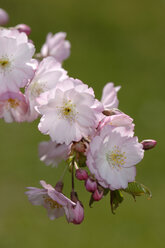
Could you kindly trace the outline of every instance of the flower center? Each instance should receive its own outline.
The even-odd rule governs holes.
[[[116,146],[116,144],[110,152],[106,154],[106,158],[110,166],[112,166],[112,168],[120,168],[121,170],[122,164],[123,166],[126,162],[126,159],[125,152],[121,152],[119,146]]]
[[[58,203],[48,196],[43,196],[44,200],[45,203],[48,204],[51,209],[56,209],[57,208],[58,209],[64,207]]]
[[[40,84],[37,82],[33,82],[35,83],[30,84],[29,88],[30,88],[31,93],[33,97],[37,97],[42,93],[45,91],[43,90],[47,87],[43,87],[46,85],[40,83]]]
[[[15,99],[9,98],[8,101],[9,106],[12,108],[17,108],[15,107],[19,106],[19,103],[17,99]]]
[[[1,59],[0,57],[0,70],[1,68],[0,72],[4,72],[9,69],[11,64],[8,58],[6,58],[2,57]]]
[[[4,67],[10,62],[7,60],[1,60],[0,63],[1,66]]]
[[[66,101],[68,102],[64,102],[63,106],[59,107],[57,107],[58,111],[58,113],[59,117],[67,120],[71,122],[75,121],[77,113],[76,111],[76,107],[75,104],[72,103],[71,100]]]

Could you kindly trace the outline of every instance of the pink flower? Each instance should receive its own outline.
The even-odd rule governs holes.
[[[1,43],[0,50],[0,80],[1,84],[0,89],[0,93],[3,93],[7,91],[18,92],[20,87],[24,87],[29,80],[33,77],[34,73],[34,62],[32,59],[35,50],[33,44],[29,43],[27,37],[25,33],[20,33],[16,30],[11,30],[1,29],[0,32],[0,45]]]
[[[89,176],[85,182],[85,186],[87,191],[91,192],[95,192],[96,188],[97,190],[97,185],[96,181],[92,180]]]
[[[121,112],[118,113],[114,115],[104,117],[99,124],[98,131],[99,131],[106,125],[110,125],[116,127],[116,128],[119,127],[119,130],[123,129],[124,136],[125,135],[130,136],[130,137],[134,135],[134,128],[133,119],[129,116]]]
[[[28,104],[27,104],[25,96],[20,92],[19,93],[11,92],[8,91],[0,95],[0,118],[5,118],[3,119],[7,122],[11,122],[15,121],[18,122],[22,122],[26,120],[26,116],[28,109]]]
[[[58,62],[62,63],[63,61],[64,60],[68,58],[70,54],[70,42],[66,40],[65,41],[66,35],[66,33],[62,32],[60,32],[54,35],[52,33],[48,33],[46,40],[46,43],[42,46],[41,51],[41,55],[44,57],[49,56],[53,56]]]
[[[84,209],[82,204],[78,201],[77,200],[76,206],[71,206],[70,209],[69,207],[67,212],[66,210],[66,216],[69,223],[77,224],[81,224],[84,219]]]
[[[26,33],[26,35],[30,35],[31,31],[31,29],[28,25],[24,24],[19,24],[14,27],[21,33],[22,32]]]
[[[40,183],[43,188],[43,189],[32,187],[28,187],[29,191],[25,192],[25,194],[27,194],[29,201],[34,205],[41,205],[45,208],[46,208],[48,213],[48,217],[52,220],[53,220],[62,216],[66,214],[64,213],[67,212],[71,207],[76,206],[76,204],[68,198],[61,193],[56,190],[50,185],[45,183],[45,181],[40,181]]]
[[[71,147],[64,144],[58,144],[55,142],[49,141],[47,142],[41,142],[39,145],[39,154],[40,160],[44,162],[47,165],[51,165],[51,163],[53,167],[55,166],[57,167],[59,163],[63,160],[67,160],[70,152],[71,151]]]
[[[103,91],[101,101],[104,107],[104,109],[108,110],[113,108],[117,108],[119,103],[118,99],[117,98],[117,93],[120,89],[120,86],[114,87],[114,84],[112,83],[107,83],[103,89]]]
[[[1,8],[0,9],[0,25],[6,25],[8,22],[9,21],[9,17],[6,11]]]
[[[28,99],[30,107],[28,121],[32,121],[38,117],[38,114],[34,107],[37,105],[36,99],[43,93],[48,91],[56,87],[56,84],[62,81],[68,77],[67,75],[67,71],[66,71],[62,68],[60,63],[56,61],[53,57],[47,57],[41,61],[38,67],[32,80],[26,89],[26,95]]]
[[[40,114],[43,115],[41,119],[38,127],[41,132],[45,134],[49,134],[52,140],[58,143],[64,143],[67,145],[74,141],[80,141],[84,137],[88,137],[98,125],[98,120],[97,116],[98,112],[97,109],[93,109],[93,105],[95,104],[95,100],[93,90],[89,89],[87,85],[83,84],[81,81],[70,78],[56,85],[56,88],[49,93],[51,94],[44,94],[37,100],[40,105],[37,109]]]
[[[135,165],[141,161],[143,157],[144,153],[142,144],[138,143],[137,137],[130,137],[126,136],[122,129],[110,127],[112,126],[107,125],[102,128],[100,135],[94,137],[90,144],[89,149],[87,156],[87,165],[92,174],[94,174],[95,178],[98,180],[99,184],[106,188],[110,188],[112,190],[123,188],[127,188],[128,182],[134,181],[136,174],[136,169]]]

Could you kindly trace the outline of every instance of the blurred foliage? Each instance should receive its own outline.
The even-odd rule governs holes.
[[[92,209],[87,206],[90,196],[85,190],[81,182],[75,184],[80,198],[85,204],[85,221],[79,226],[68,224],[62,218],[52,222],[47,218],[45,210],[41,207],[35,207],[30,204],[24,194],[25,186],[38,186],[39,179],[44,179],[50,183],[55,184],[64,169],[64,164],[60,165],[58,169],[47,167],[39,161],[37,151],[37,144],[48,137],[41,135],[37,129],[37,123],[7,124],[0,120],[0,194],[1,198],[0,211],[0,247],[5,248],[52,248],[57,246],[70,248],[76,247],[102,247],[106,248],[113,247],[123,248],[164,247],[165,240],[164,229],[165,217],[164,213],[165,205],[164,191],[165,187],[164,145],[165,135],[164,129],[165,125],[165,116],[164,112],[165,106],[164,96],[165,86],[165,0],[124,0],[104,0],[100,1],[74,0],[1,0],[0,7],[6,9],[10,16],[10,25],[13,26],[19,23],[25,23],[31,26],[32,30],[31,39],[34,40],[38,52],[48,32],[66,31],[72,45],[71,56],[63,65],[69,71],[69,75],[80,79],[94,88],[97,97],[101,96],[102,88],[106,82],[112,81],[123,88],[119,91],[120,109],[133,117],[136,124],[136,135],[141,139],[152,138],[158,141],[157,147],[150,151],[145,152],[145,158],[137,167],[137,181],[142,182],[150,188],[154,197],[149,201],[142,197],[138,198],[136,204],[127,196],[115,215],[111,214],[109,196],[105,197],[102,201],[95,203]],[[69,194],[70,177],[66,176],[65,192]]]

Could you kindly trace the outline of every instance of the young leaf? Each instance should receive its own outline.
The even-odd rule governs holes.
[[[148,198],[149,200],[152,196],[152,194],[150,190],[145,186],[144,185],[137,182],[130,182],[132,183],[128,183],[128,187],[125,189],[122,190],[125,192],[131,194],[134,198],[134,200],[136,196],[139,196],[144,195],[148,196]]]
[[[118,207],[121,202],[122,204],[122,202],[124,199],[122,194],[120,190],[116,190],[114,191],[110,191],[110,198],[111,210],[114,215],[116,213],[114,212]]]

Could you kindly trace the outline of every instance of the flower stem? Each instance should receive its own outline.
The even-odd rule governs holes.
[[[72,169],[71,167],[72,173],[72,191],[74,191],[74,159],[72,162]]]

